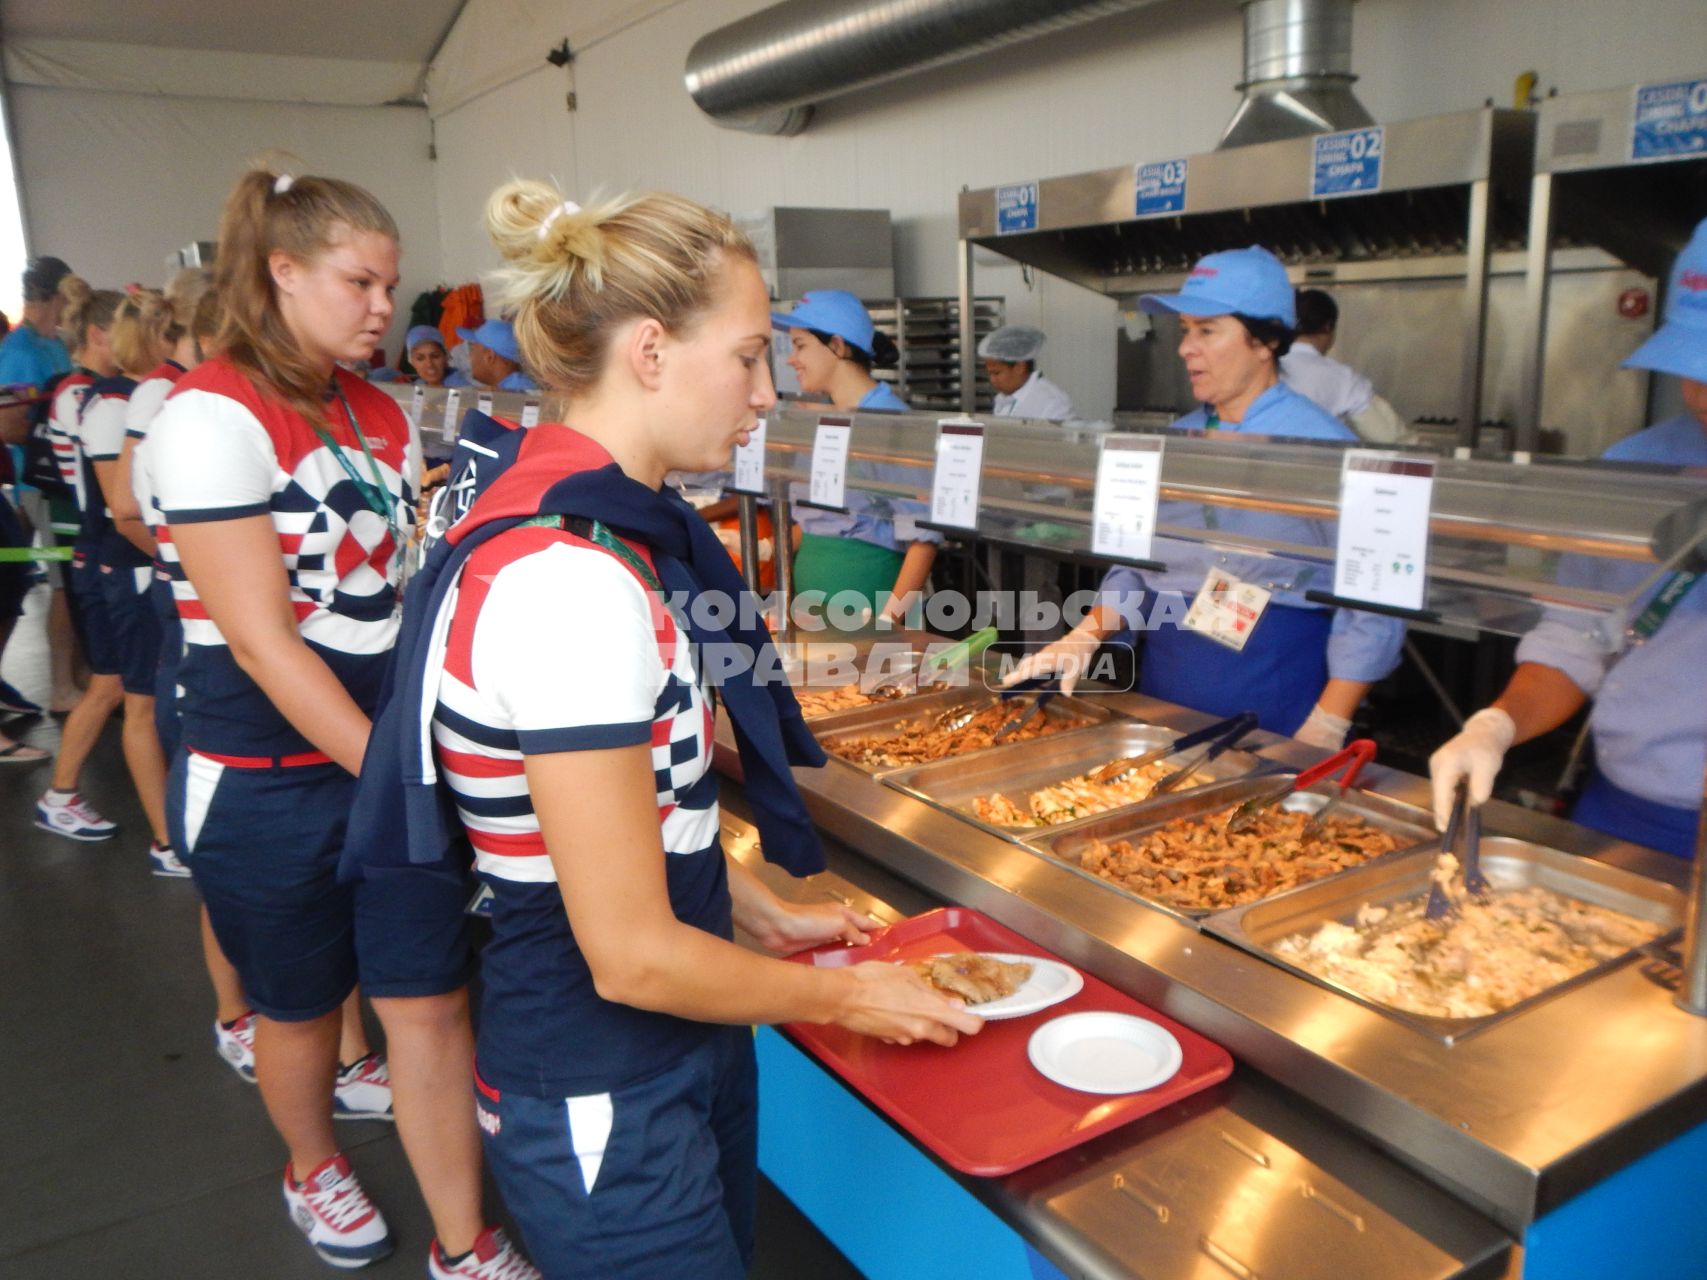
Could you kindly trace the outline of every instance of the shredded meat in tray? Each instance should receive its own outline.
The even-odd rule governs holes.
[[[842,738],[825,743],[827,749],[852,763],[869,766],[889,767],[939,760],[991,747],[995,734],[1009,720],[1023,711],[1025,704],[1017,701],[993,704],[979,711],[962,729],[948,731],[932,729],[933,715],[907,722],[888,732]],[[1003,745],[1040,738],[1089,724],[1089,718],[1067,715],[1052,715],[1045,711],[1003,740]]]
[[[1305,841],[1301,832],[1311,814],[1274,808],[1263,812],[1254,824],[1230,836],[1224,831],[1232,807],[1206,817],[1175,820],[1136,839],[1107,843],[1094,839],[1079,858],[1082,868],[1155,902],[1185,910],[1218,910],[1257,900],[1336,873],[1396,849],[1397,838],[1355,816],[1328,816],[1320,832]]]

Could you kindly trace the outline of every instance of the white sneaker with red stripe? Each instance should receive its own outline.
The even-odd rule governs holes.
[[[371,1053],[356,1062],[340,1068],[335,1082],[333,1118],[393,1121],[391,1088],[387,1063],[383,1057]]]
[[[395,1242],[379,1210],[367,1198],[345,1156],[341,1152],[321,1164],[300,1183],[294,1182],[287,1163],[283,1183],[283,1194],[292,1219],[321,1258],[335,1267],[352,1269],[370,1265],[392,1254]]]
[[[247,1083],[256,1083],[254,1048],[255,1016],[252,1011],[235,1020],[229,1026],[217,1020],[213,1026],[217,1052]]]
[[[438,1240],[433,1240],[429,1255],[429,1276],[434,1280],[541,1280],[541,1273],[513,1246],[501,1228],[488,1227],[477,1238],[471,1251],[454,1265],[447,1263]]]

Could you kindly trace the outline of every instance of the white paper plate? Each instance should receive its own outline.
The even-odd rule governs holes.
[[[1156,1024],[1135,1016],[1110,1012],[1083,1012],[1059,1017],[1040,1026],[1029,1039],[1028,1055],[1033,1065],[1046,1077],[1066,1087],[1090,1093],[1119,1094],[1143,1091],[1165,1082],[1177,1074],[1184,1057],[1176,1037]]]
[[[967,1006],[967,1010],[987,1020],[1001,1020],[1029,1015],[1069,999],[1083,988],[1083,977],[1076,969],[1057,961],[1028,955],[982,952],[994,959],[1012,963],[1021,963],[1033,966],[1031,975],[1013,994],[994,1001]]]

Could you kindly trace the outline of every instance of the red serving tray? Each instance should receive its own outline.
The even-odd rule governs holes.
[[[1233,1060],[1223,1048],[1085,973],[1083,989],[1071,998],[1032,1015],[991,1022],[950,1049],[933,1044],[893,1045],[834,1026],[788,1023],[788,1033],[870,1102],[951,1167],[976,1176],[1002,1176],[1108,1132],[1218,1083],[1231,1073]],[[1126,1095],[1096,1095],[1059,1086],[1032,1067],[1027,1050],[1032,1032],[1054,1017],[1085,1011],[1109,1011],[1135,1015],[1163,1027],[1177,1038],[1184,1054],[1181,1068],[1169,1081],[1145,1091]],[[969,908],[945,907],[896,923],[860,947],[823,948],[791,958],[823,967],[841,967],[869,960],[904,961],[961,949],[1056,958],[1000,924]]]

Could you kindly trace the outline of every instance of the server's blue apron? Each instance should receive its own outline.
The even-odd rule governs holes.
[[[1700,810],[1674,807],[1648,800],[1616,786],[1595,770],[1571,813],[1572,821],[1609,835],[1687,859],[1694,857]]]
[[[1144,632],[1139,687],[1146,694],[1217,716],[1231,716],[1248,709],[1257,712],[1261,729],[1292,736],[1311,712],[1328,678],[1326,650],[1333,612],[1269,604],[1241,652],[1171,623]]]

